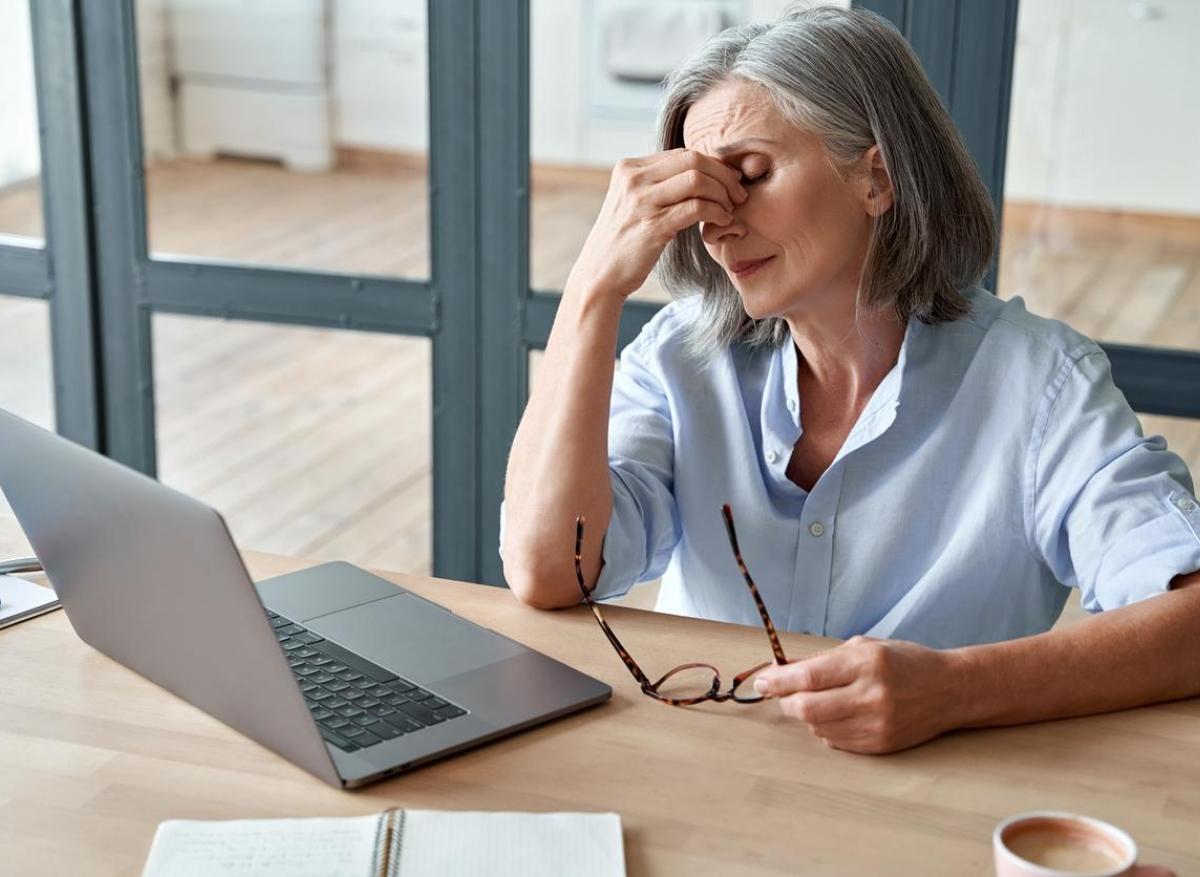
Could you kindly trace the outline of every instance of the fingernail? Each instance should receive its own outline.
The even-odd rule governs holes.
[[[754,687],[757,693],[761,695],[764,695],[768,693],[769,685],[768,680],[761,678],[755,679]]]
[[[748,198],[748,192],[743,186],[739,185],[738,192],[740,196],[743,201]]]

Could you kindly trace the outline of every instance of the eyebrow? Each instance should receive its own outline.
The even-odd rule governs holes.
[[[741,139],[718,147],[714,150],[714,154],[718,157],[727,157],[733,155],[737,155],[750,151],[750,144],[777,145],[777,141],[765,138],[755,137]]]

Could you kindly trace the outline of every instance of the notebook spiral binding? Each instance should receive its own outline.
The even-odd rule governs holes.
[[[406,810],[391,807],[381,814],[376,846],[376,877],[397,877],[400,865]]]

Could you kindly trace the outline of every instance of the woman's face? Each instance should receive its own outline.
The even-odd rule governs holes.
[[[761,86],[733,79],[709,91],[689,108],[684,127],[684,146],[720,159],[740,171],[749,199],[735,207],[731,225],[701,224],[701,234],[709,255],[723,267],[740,294],[747,314],[756,319],[772,316],[801,320],[815,313],[852,306],[873,223],[872,211],[879,212],[880,194],[871,195],[870,159],[879,151],[873,149],[864,160],[864,173],[839,176],[819,138],[794,126],[777,111]]]

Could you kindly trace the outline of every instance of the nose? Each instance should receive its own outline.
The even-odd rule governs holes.
[[[709,222],[703,222],[699,225],[702,239],[707,245],[712,246],[718,243],[739,240],[745,236],[745,227],[738,217],[736,207],[731,222],[727,225],[720,225]]]

